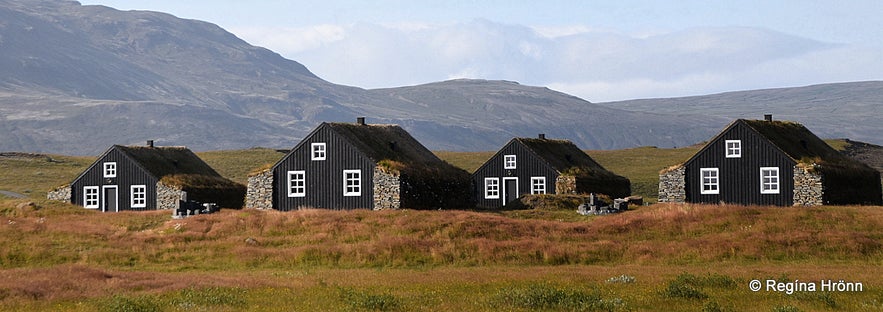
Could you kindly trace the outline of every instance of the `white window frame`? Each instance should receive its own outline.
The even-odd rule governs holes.
[[[760,167],[760,194],[780,194],[780,172],[779,167]],[[774,174],[767,175],[767,173],[772,173]]]
[[[720,181],[719,168],[700,168],[700,194],[720,194]],[[706,181],[705,173],[713,173],[713,176],[709,176],[709,179],[713,179],[713,183],[712,180]]]
[[[326,160],[327,153],[326,144],[327,143],[321,142],[317,143],[311,143],[311,160],[316,161]]]
[[[103,177],[106,178],[115,178],[117,175],[117,163],[115,162],[107,162],[103,163]]]
[[[147,189],[146,185],[130,185],[130,206],[133,208],[147,208]]]
[[[517,168],[516,155],[504,155],[504,169],[515,169]]]
[[[725,140],[725,158],[741,158],[741,140]]]
[[[485,199],[500,199],[500,183],[498,178],[484,178],[484,189]]]
[[[361,174],[361,170],[343,170],[343,188],[344,196],[361,196],[362,183]],[[354,177],[350,177],[351,174],[355,175]]]
[[[100,188],[97,186],[83,186],[83,200],[84,208],[92,209],[96,209],[100,208]],[[92,198],[89,197],[92,196]]]
[[[542,176],[538,177],[531,177],[531,194],[546,194],[546,177]]]
[[[306,178],[305,171],[301,170],[297,171],[288,171],[287,174],[288,197],[305,197],[306,191]],[[299,182],[299,185],[298,185],[294,182]]]

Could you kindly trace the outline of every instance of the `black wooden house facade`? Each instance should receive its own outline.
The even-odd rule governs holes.
[[[566,140],[547,139],[542,134],[537,138],[513,138],[472,174],[473,193],[478,207],[499,208],[525,194],[587,194],[591,193],[604,194],[614,197],[630,196],[630,181],[605,169],[571,142]]]
[[[86,208],[108,212],[168,209],[177,209],[182,201],[212,202],[226,208],[241,208],[246,187],[222,177],[189,149],[182,147],[154,147],[150,141],[148,146],[128,146],[114,145],[105,152],[69,185],[61,188],[66,195],[62,198],[54,198],[68,201]]]
[[[310,133],[286,155],[268,170],[250,177],[246,205],[255,208],[272,208],[285,211],[306,208],[318,208],[344,210],[355,209],[394,209],[403,208],[422,209],[467,208],[471,205],[471,198],[464,198],[463,194],[469,191],[468,173],[441,160],[398,125],[366,124],[361,117],[356,123],[322,123]],[[261,183],[255,182],[263,179],[272,182]],[[269,186],[273,190],[261,190]]]
[[[660,202],[731,203],[747,205],[776,205],[780,206],[836,204],[880,204],[881,198],[880,175],[877,171],[836,151],[802,125],[794,122],[774,121],[769,114],[765,120],[749,120],[741,119],[734,121],[683,164],[667,169],[660,174]]]

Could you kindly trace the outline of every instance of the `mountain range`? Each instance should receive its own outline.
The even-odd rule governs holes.
[[[407,87],[369,90],[326,82],[299,63],[264,48],[253,46],[216,25],[202,21],[183,19],[164,13],[144,11],[125,11],[61,0],[0,0],[0,151],[12,151],[96,155],[112,144],[141,144],[150,138],[161,145],[185,145],[196,150],[238,149],[258,146],[288,149],[323,121],[354,121],[357,116],[366,116],[369,123],[398,123],[432,150],[495,150],[514,136],[534,136],[544,132],[548,137],[569,139],[584,149],[609,149],[649,145],[666,147],[690,145],[710,138],[734,117],[733,111],[759,118],[770,111],[784,117],[792,116],[761,107],[747,106],[742,110],[722,100],[688,98],[691,102],[663,99],[656,105],[651,100],[597,104],[547,88],[521,85],[510,81],[454,80]],[[879,128],[872,118],[880,112],[880,100],[864,102],[848,107],[856,113],[825,118],[837,101],[813,102],[804,107],[812,129],[850,129],[848,137],[879,143]],[[786,102],[794,96],[783,92],[778,101]],[[759,105],[778,105],[773,95],[768,102]],[[883,83],[868,82],[873,85],[879,90]]]

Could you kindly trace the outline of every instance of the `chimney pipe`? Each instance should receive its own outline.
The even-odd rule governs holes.
[[[765,121],[772,122],[770,121],[774,121],[773,120],[772,114],[765,114],[764,117]]]
[[[539,133],[538,136],[539,139],[545,140],[546,138],[544,133]]]
[[[357,124],[361,125],[365,125],[365,117],[357,117]]]
[[[149,148],[153,148],[154,146],[154,140],[147,140],[147,145]]]

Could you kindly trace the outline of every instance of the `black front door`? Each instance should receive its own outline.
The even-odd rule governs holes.
[[[102,211],[109,212],[115,212],[119,211],[117,206],[118,204],[117,187],[115,186],[109,187],[105,185],[104,190],[103,207]]]
[[[514,200],[518,198],[518,186],[517,188],[518,183],[517,178],[509,179],[504,178],[504,187],[503,191],[504,197],[504,205],[509,203]]]

